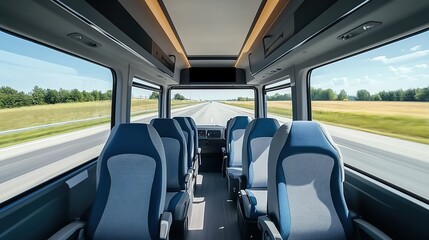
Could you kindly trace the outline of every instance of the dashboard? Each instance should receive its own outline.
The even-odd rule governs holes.
[[[200,140],[209,139],[225,139],[225,128],[224,126],[214,125],[199,125],[198,128],[198,136]]]

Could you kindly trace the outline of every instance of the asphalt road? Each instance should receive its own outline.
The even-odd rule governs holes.
[[[66,134],[0,149],[0,203],[12,196],[44,181],[51,177],[68,170],[88,160],[98,156],[109,133],[109,125],[105,125]],[[359,168],[383,179],[424,197],[429,199],[429,189],[426,185],[429,181],[429,145],[421,144],[335,126],[327,126],[328,130],[332,135],[334,140],[340,147],[343,156],[344,162]],[[225,105],[217,102],[205,103],[173,111],[172,116],[191,116],[200,125],[225,125],[228,119],[237,115],[244,115],[253,116],[253,111]],[[147,123],[154,118],[156,114],[149,114],[131,119],[133,121]],[[275,116],[282,124],[290,119]],[[56,174],[51,173],[56,170]]]

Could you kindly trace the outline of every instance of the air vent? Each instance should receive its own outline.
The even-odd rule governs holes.
[[[102,45],[85,36],[79,33],[72,33],[67,35],[68,36],[90,47],[95,48],[99,47]]]
[[[382,24],[380,23],[382,22],[369,21],[371,22],[367,22],[349,31],[339,36],[337,39],[342,40],[346,40],[350,39],[354,37],[370,30]]]
[[[206,130],[198,130],[198,137],[200,137],[205,138],[206,136]]]
[[[216,138],[221,138],[221,131],[219,130],[208,130],[207,133],[207,138],[211,138],[209,139]]]

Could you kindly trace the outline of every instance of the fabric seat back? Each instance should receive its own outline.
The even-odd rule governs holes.
[[[251,121],[251,118],[246,116],[238,116],[233,118],[228,121],[227,125],[226,136],[226,144],[228,155],[229,162],[228,163],[228,167],[242,167],[242,151],[244,135],[245,130],[247,126]]]
[[[272,137],[273,137],[279,127],[279,123],[276,119],[268,118],[259,118],[251,121],[246,128],[243,139],[242,158],[243,159],[242,164],[243,174],[246,178],[246,188],[267,188],[267,178],[268,174],[267,170],[268,162],[268,153]]]
[[[274,137],[269,152],[268,179],[268,215],[276,225],[284,239],[341,239],[350,238],[352,231],[352,224],[343,194],[343,166],[340,151],[322,124],[309,121],[295,121],[284,125],[280,128]]]
[[[114,127],[99,157],[97,165],[97,189],[95,198],[88,221],[87,236],[91,239],[154,239],[159,237],[159,220],[164,208],[166,189],[166,163],[164,149],[160,136],[151,125],[133,123],[131,124],[122,124]]]
[[[190,124],[192,129],[194,132],[194,153],[197,154],[198,152],[199,145],[198,140],[198,131],[197,126],[194,120],[190,117],[186,117],[186,118]]]
[[[187,118],[183,117],[176,117],[172,118],[175,119],[179,124],[183,132],[187,145],[187,152],[188,157],[187,159],[188,163],[188,167],[192,167],[193,158],[194,154],[194,132]]]
[[[176,120],[172,119],[162,118],[158,118],[151,121],[151,125],[156,129],[160,136],[162,140],[164,147],[166,151],[167,177],[167,191],[179,191],[185,189],[185,176],[188,170],[187,152],[187,148],[186,141],[181,128],[179,124]]]

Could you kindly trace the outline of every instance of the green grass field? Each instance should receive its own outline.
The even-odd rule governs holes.
[[[429,144],[429,103],[425,102],[374,102],[352,101],[312,101],[312,111],[313,119],[322,122],[334,125],[346,127],[398,138],[422,143]],[[269,101],[267,105],[269,113],[275,114],[286,117],[291,117],[291,105],[290,101]],[[236,102],[232,101],[224,103],[244,108],[253,109],[253,102]]]
[[[97,118],[92,120],[38,129],[30,130],[22,132],[5,134],[0,136],[0,147],[4,147],[41,138],[82,129],[110,122],[111,108],[111,101],[101,101],[99,102],[69,103],[50,105],[33,106],[8,109],[0,109],[0,131],[10,130],[44,125],[48,124],[86,119]],[[157,100],[141,99],[132,99],[132,108],[131,115],[135,116],[157,111]],[[199,102],[186,100],[180,101],[176,100],[172,100],[172,108],[185,107]]]

